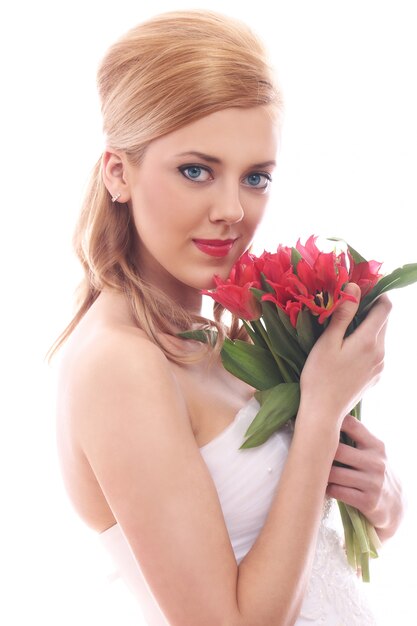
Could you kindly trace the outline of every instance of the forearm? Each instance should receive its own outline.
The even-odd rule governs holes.
[[[308,420],[300,409],[288,458],[272,505],[264,527],[253,547],[239,566],[237,589],[237,602],[242,624],[281,626],[293,624],[299,612],[307,583],[314,554],[318,529],[322,515],[328,476],[338,442],[339,432],[337,424],[326,426],[326,420],[321,421],[321,415],[308,415]]]
[[[300,609],[312,564],[329,476],[338,445],[343,418],[363,395],[364,391],[377,380],[383,366],[383,351],[384,331],[390,307],[389,302],[381,298],[373,307],[366,319],[353,334],[345,338],[346,329],[356,311],[359,298],[358,287],[350,284],[344,289],[356,298],[356,304],[346,301],[334,312],[330,323],[309,354],[301,376],[301,404],[297,417],[293,442],[267,521],[255,544],[240,565],[237,582],[237,606],[242,618],[235,623],[244,626],[289,626],[294,624]]]

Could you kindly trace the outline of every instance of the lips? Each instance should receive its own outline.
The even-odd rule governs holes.
[[[211,256],[220,258],[226,256],[230,251],[235,243],[236,239],[228,239],[224,240],[216,239],[193,239],[193,242],[199,250],[206,254]]]

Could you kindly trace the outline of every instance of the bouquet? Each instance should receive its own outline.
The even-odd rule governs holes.
[[[294,248],[279,245],[275,253],[265,252],[258,257],[247,251],[239,258],[226,281],[214,276],[215,290],[202,291],[241,319],[251,341],[225,339],[221,353],[223,365],[230,372],[256,389],[255,395],[261,408],[247,430],[241,449],[260,445],[297,414],[300,398],[300,376],[309,352],[328,324],[332,314],[345,299],[356,299],[344,292],[344,287],[349,281],[358,284],[362,293],[358,310],[346,333],[346,337],[360,324],[379,295],[392,289],[405,286],[417,281],[417,264],[407,264],[385,276],[380,273],[381,263],[366,260],[347,243],[341,251],[322,252],[317,245],[317,237],[311,235],[303,246],[299,240]],[[376,556],[380,543],[374,528],[358,510],[338,501],[345,537],[345,544],[348,561],[361,574],[364,581],[369,581],[369,559]],[[356,445],[342,431],[340,440],[349,445]],[[201,332],[183,334],[202,340]],[[352,411],[361,420],[360,403]],[[332,238],[341,246],[342,240]]]

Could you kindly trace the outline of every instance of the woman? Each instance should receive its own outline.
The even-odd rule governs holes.
[[[375,526],[382,541],[396,532],[402,510],[400,489],[387,464],[382,444],[348,413],[381,372],[389,302],[381,297],[361,326],[346,341],[343,336],[358,304],[344,301],[309,356],[301,378],[301,402],[293,432],[285,428],[256,449],[238,451],[243,435],[258,408],[251,388],[224,370],[218,357],[225,326],[201,317],[201,290],[213,287],[213,274],[226,278],[235,260],[248,248],[266,206],[279,137],[281,98],[260,43],[244,24],[209,11],[167,13],[136,27],[111,48],[103,60],[98,76],[106,141],[105,150],[95,168],[74,241],[86,273],[78,313],[59,341],[67,340],[61,367],[58,410],[58,441],[65,483],[76,510],[87,524],[99,533],[140,601],[150,626],[241,626],[298,624],[359,625],[375,623],[360,596],[338,539],[326,523],[326,493],[359,508]],[[179,331],[203,326],[218,329],[220,338],[214,348],[178,338]],[[358,443],[356,450],[338,443],[341,428]],[[240,332],[235,320],[228,335],[235,338]],[[347,291],[358,297],[358,287],[348,284]],[[350,467],[333,467],[334,459]]]

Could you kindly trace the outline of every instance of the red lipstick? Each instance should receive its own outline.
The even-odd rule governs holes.
[[[225,256],[229,253],[233,246],[236,239],[219,240],[211,239],[193,239],[194,243],[199,250],[208,255],[220,258]]]

